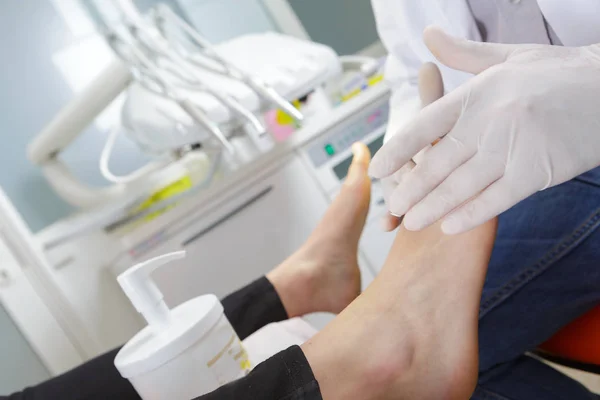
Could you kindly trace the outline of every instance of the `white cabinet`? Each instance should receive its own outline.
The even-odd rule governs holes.
[[[10,374],[2,373],[7,376],[12,375],[15,380],[25,384],[34,384],[52,375],[61,373],[81,363],[83,359],[56,318],[32,283],[33,278],[29,270],[31,266],[22,261],[6,243],[6,231],[0,227],[0,309],[0,336],[4,342],[0,348],[0,371],[10,371]],[[0,387],[0,391],[21,389],[23,387]],[[11,340],[9,348],[7,341]]]
[[[28,340],[23,334],[11,316],[4,307],[2,299],[2,291],[7,288],[13,281],[16,278],[6,270],[6,252],[3,248],[0,241],[0,336],[2,339],[0,342],[0,373],[0,396],[8,394],[22,389],[27,386],[35,384],[50,377],[50,373],[38,355],[32,348]]]
[[[175,239],[169,241],[169,245],[179,245],[187,251],[187,257],[169,268],[157,271],[154,276],[171,307],[203,293],[214,293],[221,297],[265,274],[291,254],[305,241],[327,208],[327,201],[299,162],[295,159],[257,182],[221,197],[218,207],[208,212],[190,216],[187,227],[178,232]],[[164,249],[158,248],[154,254],[164,253]]]
[[[133,263],[183,248],[188,252],[186,258],[175,262],[169,267],[157,270],[153,275],[168,304],[172,307],[201,294],[210,293],[223,297],[268,272],[300,247],[316,226],[329,205],[328,199],[308,172],[299,158],[295,156],[246,185],[216,198],[214,205],[208,205],[162,233],[166,238],[164,242],[136,260],[121,260],[115,272],[121,272]],[[363,272],[365,283],[372,281],[372,274],[365,267]],[[322,325],[327,319],[313,318],[311,322]]]

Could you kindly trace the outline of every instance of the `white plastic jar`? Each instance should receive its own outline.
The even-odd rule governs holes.
[[[222,385],[242,377],[250,371],[251,367],[247,353],[236,333],[224,314],[223,306],[215,295],[204,295],[188,301],[170,311],[162,299],[162,295],[148,276],[156,267],[172,259],[182,257],[181,253],[174,253],[132,268],[119,277],[119,282],[136,307],[148,320],[149,324],[131,339],[119,352],[115,360],[115,365],[123,377],[128,379],[141,397],[145,400],[189,400],[215,390]]]

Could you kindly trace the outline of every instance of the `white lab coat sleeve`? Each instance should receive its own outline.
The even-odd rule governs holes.
[[[417,114],[420,108],[420,101],[418,89],[418,77],[419,69],[425,60],[421,59],[417,54],[414,47],[416,43],[422,42],[421,34],[416,31],[411,32],[404,20],[406,11],[403,7],[399,7],[400,1],[396,0],[371,0],[376,18],[378,32],[381,40],[388,52],[388,57],[385,69],[385,78],[392,90],[390,102],[390,114],[386,136],[386,141]]]

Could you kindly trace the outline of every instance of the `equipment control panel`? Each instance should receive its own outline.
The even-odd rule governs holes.
[[[302,153],[315,175],[321,186],[330,197],[336,193],[346,176],[353,157],[351,149],[352,144],[358,141],[364,142],[369,148],[373,156],[383,144],[389,113],[388,97],[385,96],[370,104],[344,122],[333,127],[327,132],[304,147]],[[374,190],[378,190],[378,185],[374,185]]]
[[[382,102],[377,102],[341,124],[335,127],[328,133],[317,140],[308,147],[306,151],[316,169],[327,163],[340,154],[348,152],[354,142],[362,140],[374,132],[386,126],[389,115],[389,107],[387,99]],[[373,155],[375,149],[370,149]],[[343,179],[344,174],[340,179]]]

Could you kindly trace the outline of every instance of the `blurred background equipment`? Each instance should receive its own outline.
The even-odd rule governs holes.
[[[155,205],[189,190],[206,187],[218,173],[234,170],[274,146],[263,115],[271,110],[282,113],[299,126],[305,119],[304,111],[290,101],[299,98],[309,102],[324,83],[341,74],[340,61],[334,52],[325,46],[273,33],[245,35],[214,46],[166,5],[159,5],[143,16],[130,0],[115,0],[114,5],[121,17],[119,22],[112,22],[104,1],[102,7],[91,1],[88,5],[111,47],[120,59],[112,63],[105,72],[55,117],[29,146],[29,158],[41,167],[54,190],[71,205],[85,210],[98,209],[99,219],[89,218],[94,228],[98,224],[109,225],[119,220],[145,217],[170,205]],[[77,180],[58,156],[123,90],[127,93],[121,112],[121,125],[140,149],[154,157],[153,161],[126,175],[116,175],[110,170],[109,162],[120,127],[113,127],[100,157],[100,171],[113,186],[95,189]]]

